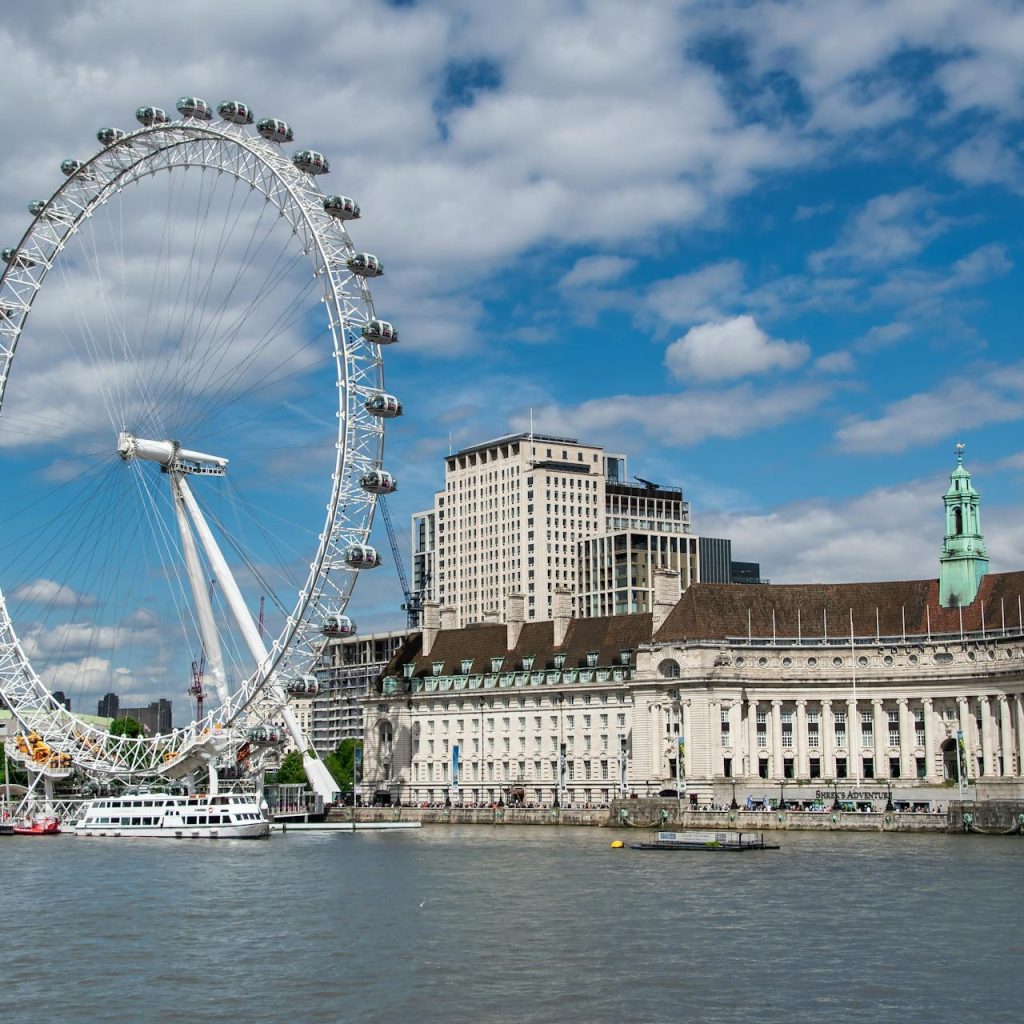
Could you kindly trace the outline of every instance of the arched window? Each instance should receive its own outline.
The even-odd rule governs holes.
[[[680,667],[677,662],[671,659],[665,659],[658,665],[658,671],[661,677],[672,679],[679,678],[680,674]]]

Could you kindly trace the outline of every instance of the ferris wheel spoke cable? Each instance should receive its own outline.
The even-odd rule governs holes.
[[[218,328],[229,308],[237,286],[243,281],[250,266],[270,237],[276,226],[273,220],[266,225],[259,244],[255,244],[259,232],[263,226],[265,217],[271,208],[270,203],[264,203],[260,209],[259,215],[252,227],[244,250],[231,285],[226,291],[217,310],[212,319],[211,326]],[[176,361],[171,375],[166,372],[161,375],[158,385],[179,396],[183,395],[183,381],[190,371],[193,356],[189,353],[185,353],[185,357]],[[169,363],[165,370],[171,370]]]
[[[278,265],[289,247],[286,243],[260,283],[255,290],[257,296],[237,317],[219,339],[212,339],[207,361],[203,366],[203,376],[215,381],[221,365],[230,354],[242,330],[259,309],[274,293],[274,284],[276,276],[280,273]],[[229,363],[229,371],[233,369],[240,375],[244,375],[257,352],[248,352],[245,360],[236,359],[233,365]],[[298,266],[301,256],[293,255],[283,274]],[[188,393],[188,387],[182,386],[180,393],[184,395]],[[188,382],[181,380],[183,386]]]

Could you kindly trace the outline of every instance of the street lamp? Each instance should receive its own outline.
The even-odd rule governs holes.
[[[838,780],[837,778],[833,780],[834,796],[832,811],[837,812],[841,810],[841,806],[838,795]]]
[[[736,797],[736,782],[734,777],[731,782],[732,786],[732,798],[730,806],[731,810],[737,810],[739,806]]]
[[[885,812],[890,812],[894,811],[894,807],[892,799],[892,789],[891,780],[887,779],[886,781],[887,789],[887,799],[885,807]]]
[[[780,795],[779,799],[778,808],[780,811],[785,809],[784,788],[784,779],[780,779]]]

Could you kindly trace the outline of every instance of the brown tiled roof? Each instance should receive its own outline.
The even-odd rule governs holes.
[[[667,642],[722,639],[729,637],[772,637],[774,612],[774,634],[779,637],[812,637],[849,635],[851,611],[856,636],[893,635],[935,633],[960,631],[960,609],[939,606],[939,583],[934,580],[839,584],[751,585],[696,583],[689,588],[658,631],[655,640]],[[974,603],[962,609],[964,631],[977,631],[986,628],[999,628],[1004,614],[1007,624],[1018,624],[1018,598],[1024,594],[1024,572],[986,575]]]
[[[651,641],[652,616],[648,613],[570,620],[563,644],[556,648],[553,643],[553,625],[551,621],[525,623],[513,651],[506,649],[507,631],[505,624],[474,624],[461,629],[439,631],[429,655],[423,656],[420,634],[416,634],[404,643],[385,670],[384,675],[403,675],[405,663],[414,662],[414,676],[433,675],[433,662],[443,661],[442,675],[461,674],[463,659],[472,659],[471,675],[491,672],[491,658],[500,656],[505,659],[503,667],[506,671],[521,671],[523,658],[533,656],[533,670],[552,668],[555,654],[566,654],[565,668],[586,666],[588,653],[597,651],[599,666],[618,665],[622,649],[635,650],[639,645]]]
[[[952,633],[960,631],[960,610],[938,606],[938,580],[838,584],[756,585],[697,583],[685,592],[653,639],[662,643],[747,637],[770,638],[774,635],[781,638],[849,635],[851,611],[856,636],[895,636]],[[505,671],[520,671],[523,657],[534,656],[533,670],[550,669],[555,653],[567,654],[565,668],[585,667],[587,653],[597,651],[599,666],[617,665],[621,649],[634,649],[652,640],[652,617],[650,613],[570,620],[564,644],[554,648],[552,621],[525,623],[514,651],[506,650],[506,624],[483,623],[438,633],[429,656],[423,656],[421,634],[411,634],[381,675],[404,675],[404,666],[411,661],[417,678],[433,674],[433,662],[443,661],[442,675],[461,674],[463,659],[472,659],[470,674],[490,673],[492,657],[503,656]],[[962,609],[964,631],[1001,628],[1004,616],[1007,626],[1019,626],[1024,571],[986,575],[974,603]]]

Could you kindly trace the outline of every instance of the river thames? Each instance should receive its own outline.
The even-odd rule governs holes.
[[[0,1018],[92,1022],[416,1022],[420,1024],[687,1022],[1020,1022],[1024,948],[1021,885],[1024,839],[1010,838],[779,832],[780,850],[737,855],[611,850],[613,838],[637,839],[611,829],[435,826],[404,834],[292,834],[261,842],[181,842],[55,838],[5,839],[0,845],[3,861],[4,960]]]

